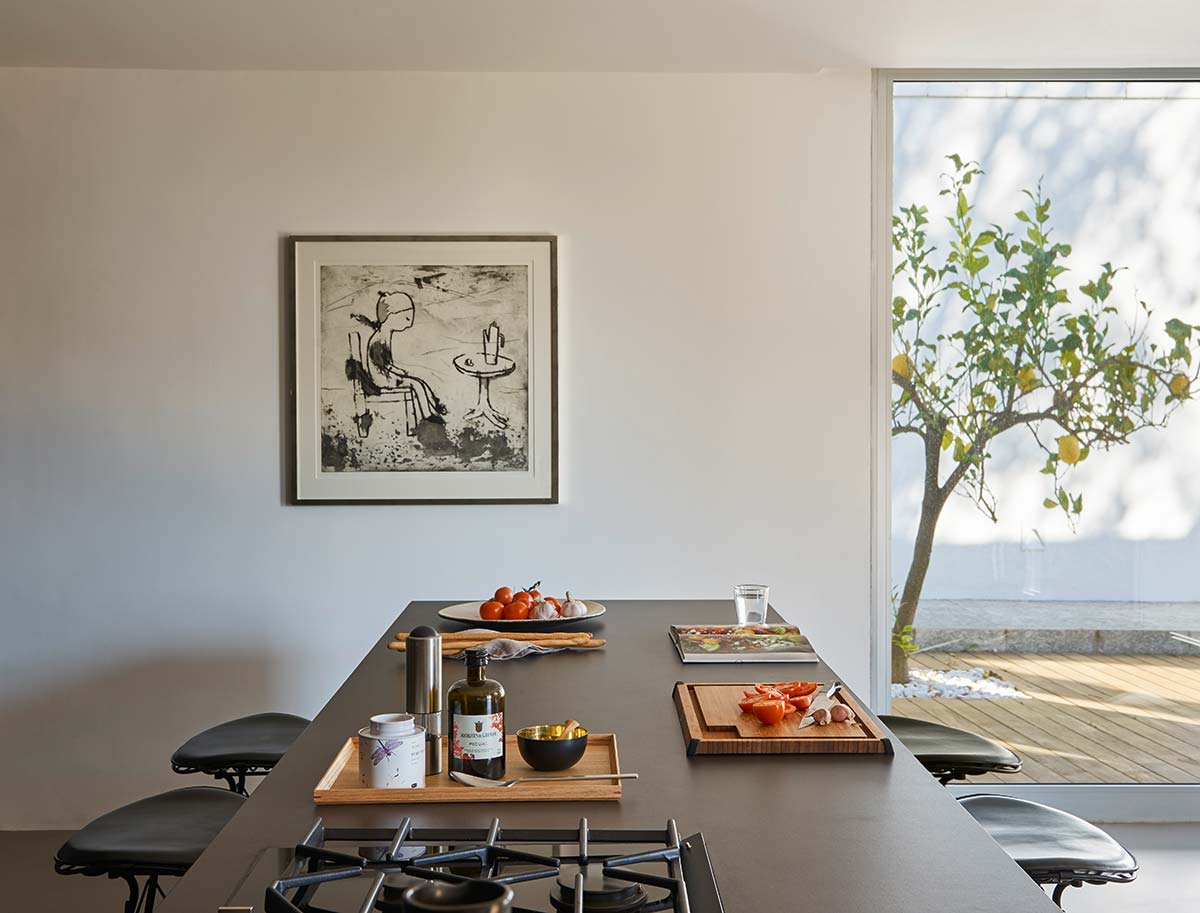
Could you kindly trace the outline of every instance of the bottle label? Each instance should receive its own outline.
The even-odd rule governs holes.
[[[475,715],[455,714],[452,723],[452,735],[453,757],[457,759],[471,760],[476,759],[483,760],[501,757],[504,753],[504,737],[503,712],[487,715]]]

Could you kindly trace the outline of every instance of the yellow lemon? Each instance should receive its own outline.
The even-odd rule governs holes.
[[[907,355],[899,354],[892,359],[891,366],[893,373],[905,379],[910,379],[913,372],[913,362]]]
[[[1185,398],[1189,395],[1190,381],[1187,375],[1181,373],[1173,376],[1168,386],[1171,393],[1179,398]]]
[[[1080,441],[1073,435],[1065,435],[1057,438],[1059,460],[1072,465],[1077,463],[1080,457],[1081,451]]]
[[[1036,369],[1031,365],[1027,365],[1017,373],[1017,385],[1021,391],[1027,393],[1033,390],[1037,386]]]

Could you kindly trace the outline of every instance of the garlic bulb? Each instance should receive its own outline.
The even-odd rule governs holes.
[[[562,617],[571,618],[586,616],[589,612],[584,602],[574,599],[571,595],[569,591],[566,592],[566,601],[562,603],[561,612]]]
[[[530,617],[537,620],[543,620],[556,619],[560,617],[558,609],[551,603],[547,601],[540,601],[533,607]]]

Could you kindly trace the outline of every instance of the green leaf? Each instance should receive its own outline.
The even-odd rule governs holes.
[[[969,206],[967,198],[964,192],[960,190],[958,193],[957,202],[957,207],[956,211],[957,215],[960,219],[966,216],[969,209]]]
[[[1176,318],[1172,318],[1166,322],[1165,327],[1166,332],[1170,337],[1178,342],[1186,340],[1190,338],[1192,330],[1191,326]]]
[[[1055,500],[1049,498],[1045,498],[1043,502],[1043,506],[1047,509],[1055,509],[1059,506]]]

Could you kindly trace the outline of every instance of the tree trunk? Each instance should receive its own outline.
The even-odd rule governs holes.
[[[915,539],[912,559],[901,595],[893,628],[892,657],[892,683],[904,683],[908,681],[908,656],[896,642],[904,628],[914,624],[919,601],[930,562],[937,522],[946,499],[938,484],[940,460],[940,430],[935,429],[935,433],[928,436],[925,442],[926,460],[924,490],[920,518]]]

